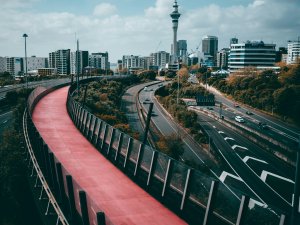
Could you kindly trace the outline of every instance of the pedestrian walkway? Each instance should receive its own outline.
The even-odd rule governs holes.
[[[109,224],[151,224],[155,225],[160,224],[187,224],[171,211],[165,207],[132,181],[103,156],[98,152],[92,144],[90,144],[74,125],[67,112],[66,105],[68,87],[64,87],[53,92],[42,98],[35,108],[33,114],[33,120],[42,137],[54,154],[56,158],[60,161],[65,169],[73,178],[76,183],[84,190],[93,202],[93,206],[104,212]]]

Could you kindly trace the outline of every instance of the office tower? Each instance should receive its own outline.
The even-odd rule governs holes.
[[[289,43],[288,44],[288,49],[287,64],[293,64],[297,63],[297,62],[300,58],[300,42],[299,40],[297,41],[293,41]]]
[[[223,69],[227,69],[228,65],[228,58],[230,50],[229,48],[224,48],[218,52],[217,55],[217,62],[216,66]]]
[[[170,61],[170,53],[168,53],[164,51],[161,51],[151,54],[152,60],[152,64],[153,66],[157,66],[158,68],[162,69],[166,68],[166,66]]]
[[[273,67],[275,64],[275,59],[276,55],[275,44],[266,44],[262,41],[248,41],[244,43],[234,44],[232,44],[230,50],[228,66],[230,71],[234,71],[238,70],[243,69],[246,67],[254,67],[258,69],[260,68],[258,67]]]
[[[50,68],[56,68],[57,70],[57,74],[62,75],[69,75],[70,73],[70,49],[61,49],[54,52],[49,53],[49,64]]]
[[[98,53],[92,53],[89,57],[89,66],[92,67],[99,69],[108,70],[110,69],[109,56],[108,52],[103,52],[105,53],[100,52]]]
[[[71,74],[77,74],[77,68],[79,69],[79,74],[83,73],[84,67],[85,69],[88,65],[89,67],[89,55],[88,51],[79,51],[78,56],[78,68],[76,63],[76,52],[71,52],[70,56],[71,70]]]
[[[205,55],[210,55],[212,58],[214,62],[215,65],[216,63],[216,58],[218,50],[218,38],[215,36],[211,36],[207,35],[202,38],[202,51],[204,54]]]

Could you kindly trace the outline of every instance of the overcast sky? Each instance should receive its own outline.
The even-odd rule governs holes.
[[[47,57],[49,52],[64,48],[75,49],[75,32],[80,41],[80,49],[92,52],[101,52],[108,51],[110,55],[110,60],[113,64],[124,55],[129,54],[145,56],[157,50],[164,50],[170,52],[172,37],[172,23],[169,15],[173,10],[172,5],[175,0],[0,0],[0,56],[24,56],[24,44],[23,33],[28,33],[28,55],[33,55]],[[287,40],[296,40],[300,34],[300,0],[178,0],[179,10],[182,15],[179,22],[178,39],[184,39],[188,41],[188,52],[197,47],[204,35],[216,35],[219,39],[219,48],[228,47],[230,37],[237,37],[239,41],[254,40],[261,40],[281,46],[287,46]]]

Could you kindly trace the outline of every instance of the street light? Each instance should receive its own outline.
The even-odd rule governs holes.
[[[28,90],[28,79],[27,75],[28,77],[27,64],[27,53],[26,38],[29,36],[26,34],[27,33],[23,34],[23,36],[25,40],[25,59],[26,71],[25,69],[26,73],[26,87]]]

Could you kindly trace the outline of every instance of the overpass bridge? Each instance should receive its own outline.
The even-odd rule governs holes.
[[[45,214],[54,214],[56,219],[55,224],[187,224],[253,224],[253,220],[258,224],[285,224],[285,212],[281,212],[265,207],[256,206],[255,211],[260,215],[269,215],[261,218],[251,213],[246,214],[250,199],[242,193],[233,196],[223,184],[147,146],[114,128],[93,115],[71,97],[76,86],[66,87],[62,85],[49,89],[38,88],[29,96],[27,112],[24,113],[24,132],[29,154],[28,153],[29,165],[32,170],[31,175],[35,180],[35,187],[41,189],[40,199],[47,199]]]

